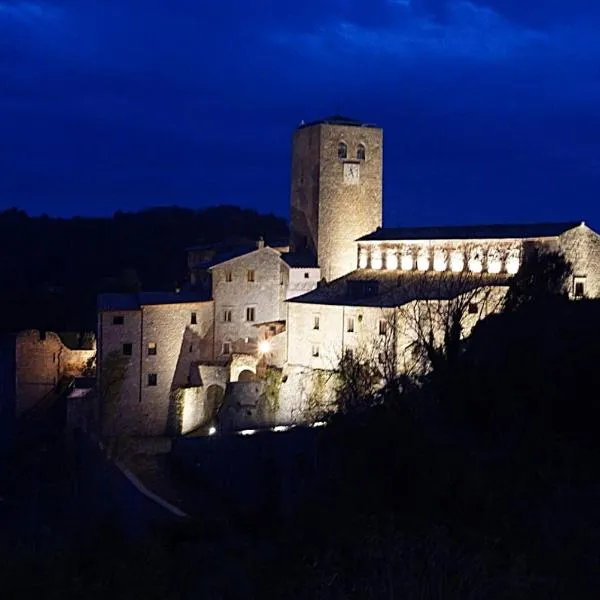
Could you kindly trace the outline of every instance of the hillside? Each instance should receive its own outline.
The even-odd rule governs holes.
[[[263,235],[268,244],[287,239],[287,224],[283,218],[233,206],[218,206],[200,210],[172,207],[153,208],[136,213],[117,213],[111,218],[81,218],[61,219],[44,216],[32,217],[21,211],[13,209],[0,213],[0,283],[3,291],[0,318],[0,331],[16,331],[27,327],[60,331],[93,329],[95,325],[95,297],[102,291],[128,291],[141,287],[156,290],[171,290],[186,277],[186,246],[218,241],[228,236],[244,236],[253,240]]]

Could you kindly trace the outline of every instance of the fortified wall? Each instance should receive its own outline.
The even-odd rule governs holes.
[[[16,362],[15,368],[16,386],[16,410],[17,416],[32,407],[55,388],[60,378],[82,376],[88,364],[96,356],[96,344],[94,340],[92,349],[82,350],[68,348],[57,334],[52,332],[42,332],[35,330],[26,330],[17,334],[15,340]]]

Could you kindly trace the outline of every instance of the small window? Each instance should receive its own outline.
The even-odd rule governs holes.
[[[353,317],[349,317],[347,320],[347,332],[351,333],[354,332],[355,324],[354,318]]]
[[[479,310],[478,304],[476,303],[471,302],[470,304],[469,302],[468,310],[469,314],[477,314]]]
[[[148,342],[147,349],[147,354],[150,356],[155,356],[157,353],[157,344],[154,342]]]
[[[191,324],[193,325],[197,324],[197,314],[196,312],[192,312],[191,315]]]
[[[338,158],[342,159],[346,159],[347,157],[347,146],[344,142],[340,142],[338,146]]]
[[[39,337],[40,341],[45,341],[46,339],[46,332],[44,331],[40,331],[40,333]]]
[[[132,355],[132,343],[124,343],[122,347],[123,353],[123,355],[130,356]]]
[[[253,307],[247,307],[246,310],[246,321],[250,322],[254,322],[255,320],[255,308]]]
[[[577,298],[583,298],[585,295],[585,282],[583,278],[574,278],[574,297]]]
[[[364,145],[363,144],[359,144],[357,148],[357,159],[360,160],[365,160],[366,156],[366,150]]]
[[[311,278],[310,277],[310,273],[309,272],[305,272],[304,274],[304,278],[307,279]]]
[[[386,335],[387,331],[387,321],[383,319],[382,318],[379,322],[379,335]]]
[[[348,360],[352,360],[354,357],[354,349],[350,348],[347,348],[345,351],[345,355]]]
[[[194,347],[193,343],[190,343],[189,346],[189,353],[192,353],[194,351]]]
[[[230,309],[225,309],[223,312],[223,322],[231,322],[232,320],[232,310]]]
[[[384,352],[380,352],[378,355],[378,360],[380,364],[385,364],[385,354]]]
[[[56,363],[56,353],[53,353],[53,363]]]
[[[232,282],[232,272],[231,270],[227,270],[225,273],[225,282]]]
[[[313,345],[312,348],[312,356],[315,357],[319,357],[320,351],[319,346],[317,345]]]
[[[113,325],[123,325],[124,323],[124,316],[122,315],[116,315],[118,316],[113,316]]]
[[[224,342],[223,345],[222,354],[225,355],[230,355],[231,353],[231,343],[229,342]]]
[[[247,281],[250,282],[255,282],[255,270],[251,269],[247,271]]]
[[[313,330],[319,330],[320,328],[320,317],[319,315],[315,315],[313,321]]]
[[[149,373],[147,377],[147,385],[150,386],[157,386],[157,374],[155,373]]]

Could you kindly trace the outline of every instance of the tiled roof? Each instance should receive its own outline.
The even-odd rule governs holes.
[[[311,253],[307,251],[302,251],[298,252],[282,253],[281,258],[292,268],[318,268],[316,257]]]
[[[447,272],[443,273],[430,272],[422,273],[412,272],[365,270],[355,271],[305,294],[286,300],[291,303],[351,306],[394,307],[419,299],[449,299],[480,287],[506,285],[510,276],[504,274],[493,275],[485,273],[474,275],[467,274],[455,275]]]
[[[97,305],[98,311],[137,310],[142,306],[169,304],[175,304],[204,302],[210,300],[210,292],[203,290],[198,291],[172,292],[142,292],[138,294],[129,293],[115,293],[99,294],[97,301]]]
[[[580,225],[581,221],[571,222],[518,224],[443,226],[382,228],[360,238],[356,241],[381,241],[416,240],[443,240],[458,239],[462,240],[475,239],[514,239],[556,237],[569,230]]]

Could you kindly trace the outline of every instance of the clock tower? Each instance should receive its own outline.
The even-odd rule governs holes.
[[[320,267],[322,276],[329,281],[356,269],[357,260],[356,239],[373,231],[382,225],[382,129],[372,125],[338,116],[301,125],[294,131],[292,157],[291,198],[291,229],[290,246],[292,251],[308,251],[314,256]]]

